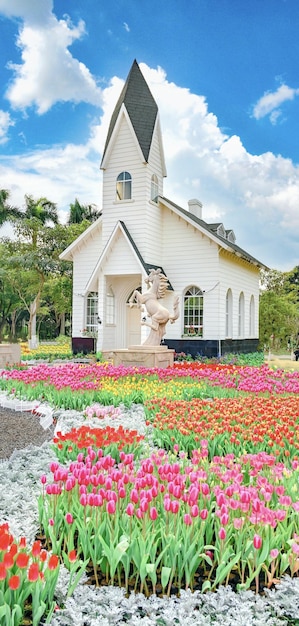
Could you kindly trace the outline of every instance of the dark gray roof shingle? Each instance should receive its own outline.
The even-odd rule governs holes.
[[[110,139],[122,105],[124,103],[146,162],[148,161],[149,154],[153,133],[158,111],[157,105],[152,95],[136,60],[134,60],[128,76],[112,115],[105,146],[103,154],[104,158]]]

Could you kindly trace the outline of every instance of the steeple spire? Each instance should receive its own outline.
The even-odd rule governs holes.
[[[103,154],[103,159],[104,157],[115,125],[122,105],[125,106],[133,127],[143,155],[146,162],[148,161],[149,154],[154,128],[158,111],[157,105],[152,95],[136,60],[134,60],[122,91],[113,112],[108,132],[105,146]]]

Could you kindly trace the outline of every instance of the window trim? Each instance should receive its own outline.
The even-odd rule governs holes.
[[[84,329],[87,334],[96,334],[98,331],[98,292],[89,292],[86,296],[85,324],[85,329]]]
[[[249,336],[254,338],[255,334],[255,299],[253,293],[250,298],[249,307]]]
[[[129,171],[123,171],[116,177],[116,201],[118,202],[127,201],[132,199],[132,177]]]
[[[242,290],[239,295],[238,317],[238,334],[239,338],[244,338],[245,328],[245,300],[244,293]]]
[[[233,338],[233,296],[232,289],[228,287],[226,294],[226,308],[225,306],[226,315],[225,334],[226,338]]]
[[[190,285],[185,291],[183,297],[183,337],[202,339],[204,332],[204,326],[203,322],[204,316],[204,302],[202,289],[195,285]],[[191,299],[198,299],[198,302],[191,303]]]
[[[159,183],[157,175],[154,173],[151,178],[151,194],[150,198],[153,203],[158,204],[159,188]]]
[[[115,295],[113,290],[111,286],[110,285],[106,293],[106,318],[105,322],[107,326],[114,326],[115,324]]]

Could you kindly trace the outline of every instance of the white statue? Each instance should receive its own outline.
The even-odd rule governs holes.
[[[144,304],[149,319],[142,320],[141,324],[147,326],[151,329],[148,337],[142,345],[159,346],[163,337],[166,332],[166,326],[167,322],[173,323],[179,316],[179,296],[175,296],[173,307],[173,315],[158,301],[165,296],[168,284],[168,278],[163,274],[161,269],[150,269],[149,277],[144,281],[149,285],[147,292],[143,293],[135,290],[129,300],[130,307],[132,307],[136,299],[138,308],[143,308]]]

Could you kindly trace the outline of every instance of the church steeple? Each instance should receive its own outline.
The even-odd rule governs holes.
[[[158,112],[158,108],[136,60],[134,60],[126,81],[114,110],[109,127],[102,160],[103,161],[122,105],[126,108],[144,158],[145,162],[148,162],[149,154],[155,125]]]

